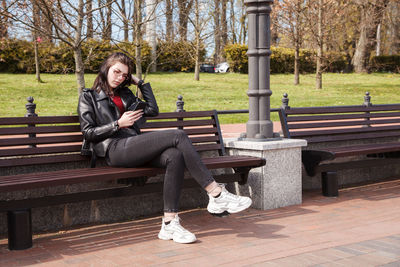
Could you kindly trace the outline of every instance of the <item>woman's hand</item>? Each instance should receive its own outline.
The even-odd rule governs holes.
[[[124,128],[132,126],[133,124],[143,116],[143,110],[138,110],[134,111],[130,111],[124,112],[120,119],[118,120],[118,124],[120,128]]]
[[[132,79],[134,84],[137,85],[139,84],[137,83],[141,80],[140,79],[133,75],[132,74]]]

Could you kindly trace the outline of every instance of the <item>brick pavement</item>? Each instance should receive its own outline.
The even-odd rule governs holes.
[[[203,209],[184,211],[181,215],[184,225],[197,234],[198,240],[195,244],[184,245],[157,239],[161,218],[157,216],[118,223],[81,227],[53,233],[48,233],[34,236],[34,248],[22,251],[8,251],[5,239],[0,240],[0,266],[150,266],[310,266],[400,266],[400,179],[340,190],[340,197],[328,198],[321,196],[319,191],[304,192],[304,204],[265,211],[250,209],[238,214],[223,218],[217,218],[210,215]]]
[[[162,217],[156,216],[117,223],[76,227],[57,232],[34,235],[34,245],[32,249],[21,251],[8,251],[6,238],[0,239],[0,266],[161,266],[316,266],[400,266],[400,179],[344,189],[340,190],[340,196],[336,198],[328,198],[321,196],[320,191],[303,192],[303,204],[266,211],[249,209],[241,213],[222,218],[213,217],[202,208],[185,211],[181,213],[183,224],[197,235],[198,240],[195,244],[184,245],[156,239]]]

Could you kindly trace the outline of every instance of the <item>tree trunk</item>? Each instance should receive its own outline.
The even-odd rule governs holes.
[[[72,48],[74,52],[75,68],[75,73],[77,81],[78,90],[78,94],[79,96],[85,87],[84,70],[84,66],[82,58],[82,55],[81,46],[80,46]]]
[[[200,66],[199,62],[200,60],[200,15],[199,4],[199,0],[195,0],[195,17],[196,25],[194,25],[195,31],[195,80],[198,81],[200,80],[199,72]]]
[[[300,50],[298,43],[295,48],[295,53],[294,70],[294,85],[298,85],[300,82],[299,74],[300,64],[299,50]]]
[[[35,61],[35,65],[36,79],[39,83],[42,82],[40,76],[40,62],[39,58],[38,41],[36,40],[34,40],[34,47]]]
[[[214,65],[220,63],[220,59],[221,49],[220,51],[221,45],[221,37],[220,18],[220,13],[221,15],[220,6],[221,0],[214,0],[215,9],[214,16],[214,61]]]
[[[227,16],[227,0],[221,0],[222,5],[221,12],[221,34],[221,50],[223,50],[227,44],[228,42],[228,35]],[[222,52],[221,55],[222,57]]]
[[[376,56],[380,56],[381,52],[381,24],[382,23],[378,24],[377,28],[376,41]]]
[[[241,4],[242,8],[241,7],[242,12],[240,20],[240,26],[239,43],[241,44],[245,43],[247,35],[246,17],[246,9],[244,4],[244,0],[241,0]]]
[[[237,37],[236,28],[235,24],[236,24],[235,12],[234,7],[235,9],[235,4],[234,0],[229,0],[230,4],[230,30],[232,34],[232,38],[231,42],[234,44],[237,43]]]
[[[104,39],[106,26],[106,22],[104,17],[103,8],[101,8],[103,5],[103,0],[98,0],[98,6],[100,18],[100,22],[99,23],[101,27],[102,31],[101,34],[103,39]]]
[[[78,14],[76,22],[76,28],[75,26],[76,31],[75,33],[73,51],[74,51],[75,67],[75,72],[77,80],[78,90],[78,96],[82,92],[85,87],[84,70],[84,66],[82,58],[82,49],[81,47],[82,33],[84,14],[84,4],[83,0],[79,0],[78,2],[78,6],[77,10]]]
[[[32,0],[33,12],[33,22],[34,28],[32,34],[33,34],[34,52],[35,62],[35,66],[36,80],[41,83],[40,72],[40,64],[38,46],[38,39],[39,35],[38,34],[38,30],[40,27],[40,10],[36,3]]]
[[[8,36],[8,17],[6,15],[2,15],[1,17],[0,15],[0,39],[9,37]],[[2,9],[5,10],[7,9],[7,5],[6,0],[2,0]]]
[[[112,4],[113,0],[108,0],[106,1],[107,5],[106,22],[106,26],[104,31],[104,35],[103,39],[107,41],[111,41],[112,33],[112,22],[111,18],[112,14]]]
[[[127,17],[126,12],[125,0],[121,0],[121,5],[120,9],[122,17],[123,26],[124,38],[124,42],[129,42],[129,21]]]
[[[91,12],[93,8],[93,0],[88,0],[86,3],[86,12],[88,13],[87,18],[87,28],[86,35],[88,39],[92,39],[94,37],[93,28],[93,13]]]
[[[397,3],[393,1],[389,4],[388,8],[389,22],[388,28],[389,34],[388,54],[391,55],[400,54],[400,3]]]
[[[155,0],[146,0],[146,39],[149,44],[150,44],[151,50],[151,66],[150,71],[152,72],[156,72],[157,70],[157,66],[156,62],[157,60],[157,42],[156,25],[156,21],[155,12],[157,5],[157,1]]]
[[[174,34],[173,25],[173,0],[166,0],[166,39],[167,41],[171,41],[175,38],[173,38]]]
[[[142,45],[142,40],[141,29],[142,21],[141,0],[134,0],[134,11],[135,13],[134,20],[135,18],[134,36],[135,51],[136,65],[136,74],[137,78],[142,79],[142,57],[141,53]]]
[[[193,4],[193,0],[178,0],[179,14],[179,30],[180,40],[183,41],[187,41],[187,30],[188,20],[189,14]]]
[[[375,45],[378,24],[381,22],[382,16],[388,0],[377,0],[374,2],[369,2],[361,5],[361,17],[360,26],[361,30],[359,39],[357,43],[355,52],[352,60],[352,64],[355,72],[359,73],[368,71],[368,64],[370,55]]]
[[[323,24],[322,26],[323,20],[322,22],[323,14],[323,0],[319,0],[318,3],[318,35],[317,40],[318,44],[317,53],[316,74],[316,89],[322,89],[322,67],[323,47],[323,35],[322,30]]]

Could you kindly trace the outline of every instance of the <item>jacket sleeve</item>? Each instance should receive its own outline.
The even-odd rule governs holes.
[[[97,125],[95,112],[94,107],[94,101],[91,92],[88,90],[84,90],[81,94],[79,98],[78,109],[78,113],[80,122],[81,130],[84,136],[87,141],[96,143],[104,140],[110,137],[118,131],[118,126],[116,122],[112,122],[104,125]]]
[[[144,115],[146,116],[153,117],[158,115],[159,113],[159,109],[154,95],[152,89],[150,85],[150,83],[144,83],[140,88],[141,91],[144,99],[147,103],[148,104],[146,107],[144,111]]]

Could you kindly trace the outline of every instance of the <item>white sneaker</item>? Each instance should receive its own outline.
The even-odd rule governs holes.
[[[195,235],[184,228],[180,225],[180,219],[178,215],[176,215],[174,219],[168,224],[166,225],[163,218],[162,222],[162,226],[160,231],[158,235],[158,238],[164,240],[172,240],[178,243],[182,243],[186,244],[188,243],[192,243],[196,241],[196,239]]]
[[[221,193],[219,197],[215,198],[209,195],[209,203],[207,209],[210,213],[215,214],[220,214],[226,211],[230,213],[236,213],[244,210],[248,208],[252,204],[252,200],[248,197],[241,196],[235,195],[227,191],[222,184],[222,189]]]

